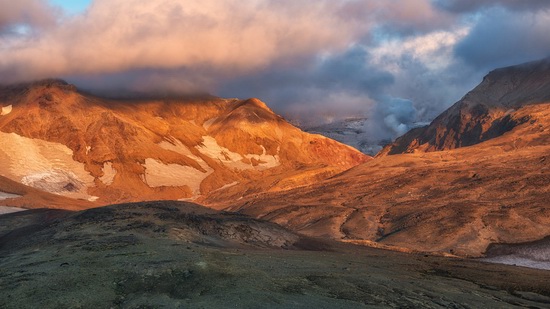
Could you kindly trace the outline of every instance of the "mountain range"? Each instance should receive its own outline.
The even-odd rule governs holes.
[[[164,303],[168,306],[193,305],[215,304],[221,290],[238,304],[235,285],[241,283],[260,301],[249,300],[248,307],[266,304],[285,308],[307,298],[309,306],[372,307],[385,300],[387,306],[456,307],[467,304],[535,306],[550,303],[546,273],[529,273],[460,259],[513,257],[550,266],[550,109],[550,59],[494,70],[474,89],[425,127],[415,128],[383,148],[374,158],[324,136],[303,132],[280,117],[258,99],[225,99],[209,96],[132,99],[109,99],[89,94],[59,79],[0,87],[0,205],[34,210],[0,215],[0,250],[6,258],[0,258],[0,285],[18,287],[14,292],[3,292],[0,306],[12,304],[6,297],[30,298],[36,304],[54,306],[43,287],[26,285],[25,270],[35,283],[42,274],[59,284],[81,282],[74,272],[63,270],[60,279],[54,279],[55,269],[80,267],[87,276],[100,276],[89,285],[109,302],[86,300],[86,305],[136,307]],[[375,277],[369,282],[369,274],[356,263],[370,264]],[[279,303],[268,296],[281,294],[293,296]],[[78,305],[78,289],[72,289],[68,297]],[[101,284],[116,276],[112,290]],[[422,292],[409,282],[422,282]],[[460,282],[460,291],[452,290],[453,283]],[[183,264],[167,248],[174,248]],[[213,279],[208,284],[201,281],[202,277]],[[276,272],[286,267],[293,271]]]
[[[320,236],[369,245],[388,246],[398,250],[415,250],[445,253],[463,256],[482,256],[490,244],[528,242],[541,239],[550,234],[550,226],[548,201],[550,197],[550,171],[548,163],[550,151],[550,67],[548,60],[492,71],[482,83],[426,127],[414,129],[383,149],[375,159],[306,188],[274,193],[266,193],[258,197],[227,203],[223,199],[224,192],[217,192],[210,197],[210,203],[224,203],[228,209],[275,222],[310,236]]]

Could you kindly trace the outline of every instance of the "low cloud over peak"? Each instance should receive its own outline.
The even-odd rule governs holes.
[[[99,74],[149,68],[167,69],[192,68],[203,70],[214,68],[222,75],[241,74],[263,68],[274,63],[285,62],[321,51],[331,52],[341,50],[353,41],[359,30],[355,22],[337,14],[345,5],[337,1],[315,1],[306,6],[298,6],[289,1],[221,1],[217,0],[183,1],[165,0],[144,2],[139,0],[114,1],[108,0],[96,0],[84,15],[67,20],[58,27],[47,32],[42,36],[12,41],[10,48],[3,51],[2,68],[11,73],[9,78],[24,79],[56,75],[81,74]]]
[[[17,2],[0,0],[0,82],[5,83],[49,77],[61,77],[85,89],[113,94],[119,92],[209,93],[229,97],[259,97],[280,113],[292,117],[310,118],[329,114],[338,117],[360,114],[372,118],[380,117],[388,121],[370,120],[379,138],[393,138],[415,122],[431,120],[476,84],[486,72],[497,67],[532,60],[550,55],[550,44],[546,31],[550,26],[549,1],[490,0],[486,1],[429,0],[309,0],[305,1],[277,0],[164,0],[152,1],[130,0],[94,0],[85,13],[68,15],[45,0],[22,0]]]
[[[486,0],[482,1],[476,0],[435,0],[434,3],[439,7],[443,9],[458,13],[471,12],[486,8],[497,7],[508,8],[506,9],[516,10],[535,11],[543,9],[550,9],[550,2],[546,0]]]

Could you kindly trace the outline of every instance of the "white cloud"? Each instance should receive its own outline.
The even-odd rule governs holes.
[[[404,68],[400,64],[400,60],[403,56],[407,56],[421,63],[431,70],[441,71],[446,69],[451,65],[454,60],[453,50],[456,44],[465,37],[470,31],[470,27],[462,27],[451,31],[436,31],[421,35],[403,39],[401,38],[394,38],[382,42],[376,47],[369,49],[372,57],[372,64],[378,67],[383,68],[395,74],[399,74]]]
[[[23,38],[18,41],[11,41],[9,48],[3,50],[3,56],[0,62],[0,70],[8,70],[15,78],[29,78],[84,73],[108,73],[140,68],[216,67],[220,74],[232,74],[256,70],[274,63],[289,61],[323,50],[336,51],[343,49],[351,43],[362,29],[351,19],[341,14],[347,2],[322,0],[310,2],[306,5],[297,5],[290,1],[252,0],[245,1],[229,0],[212,0],[190,1],[166,0],[152,1],[130,0],[121,1],[96,0],[86,13],[64,21],[60,26],[35,38]]]

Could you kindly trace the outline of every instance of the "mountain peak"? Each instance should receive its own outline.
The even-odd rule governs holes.
[[[530,62],[518,65],[501,68],[492,71],[484,77],[483,81],[460,101],[466,101],[470,104],[484,105],[488,107],[505,109],[516,108],[526,105],[535,103],[539,103],[550,100],[550,57],[542,60]]]
[[[236,104],[238,105],[235,105],[234,110],[235,110],[241,107],[253,108],[257,108],[262,110],[267,111],[272,114],[274,112],[263,102],[260,99],[256,98],[249,98],[238,102],[240,103]]]
[[[62,90],[75,92],[77,91],[77,87],[73,85],[62,79],[54,78],[47,78],[49,79],[44,79],[32,82],[29,86],[31,88],[36,87],[53,88],[57,88]]]
[[[379,155],[395,154],[419,150],[430,151],[445,150],[474,145],[500,136],[527,122],[534,123],[539,116],[531,115],[531,111],[538,105],[550,103],[550,57],[541,60],[493,70],[485,76],[482,82],[459,101],[436,118],[429,126],[412,130],[398,139],[392,144],[387,146]]]
[[[32,85],[39,86],[53,87],[56,86],[65,86],[70,85],[68,82],[62,79],[56,78],[48,78],[46,79],[38,80],[31,83]]]

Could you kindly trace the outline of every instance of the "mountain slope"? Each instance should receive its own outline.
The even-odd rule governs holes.
[[[2,108],[0,119],[0,159],[5,163],[0,168],[0,175],[44,191],[94,202],[98,205],[138,200],[198,198],[222,187],[253,182],[262,190],[268,189],[276,184],[261,182],[264,178],[275,175],[283,181],[287,174],[307,173],[311,182],[340,172],[370,159],[354,149],[323,137],[302,132],[275,114],[263,103],[256,99],[242,100],[228,100],[211,97],[185,99],[141,100],[109,100],[81,93],[73,86],[58,80],[47,80],[31,84],[0,87],[0,104]]]
[[[488,246],[492,243],[510,243],[534,241],[550,235],[550,208],[548,204],[550,197],[550,145],[507,151],[472,146],[467,148],[448,151],[388,156],[376,159],[332,178],[307,187],[288,191],[262,194],[252,198],[245,198],[226,206],[226,210],[239,212],[278,223],[291,229],[310,236],[325,237],[377,246],[388,246],[401,250],[451,253],[462,256],[482,256]]]
[[[489,73],[478,86],[433,121],[429,126],[412,130],[383,149],[379,155],[406,153],[417,151],[439,151],[474,145],[502,135],[527,122],[531,121],[531,114],[524,112],[533,105],[550,101],[550,58],[542,60],[495,70]]]
[[[487,248],[494,243],[502,244],[535,241],[550,235],[550,102],[544,100],[550,96],[550,75],[545,75],[548,71],[547,62],[539,62],[540,68],[533,68],[537,63],[494,71],[477,90],[439,117],[429,127],[410,132],[387,149],[389,154],[401,147],[415,153],[388,155],[381,154],[373,160],[331,178],[298,190],[262,194],[254,198],[247,197],[231,204],[213,195],[211,203],[219,203],[228,210],[237,211],[277,223],[307,235],[325,237],[377,246],[388,246],[398,250],[449,253],[462,256],[483,256]],[[467,127],[489,128],[503,122],[506,118],[514,126],[505,126],[507,131],[465,148]],[[439,149],[429,142],[422,144],[399,144],[415,133],[439,129],[444,142]],[[473,119],[468,111],[482,106],[491,112],[480,118]],[[448,119],[459,119],[463,130],[454,130]],[[483,104],[473,100],[483,93],[488,97]],[[503,81],[516,81],[510,88],[502,89]],[[511,108],[515,109],[502,118],[494,116]]]
[[[79,210],[90,208],[96,206],[92,203],[85,200],[77,200],[45,192],[41,190],[26,186],[2,176],[0,176],[0,207],[9,206],[7,210],[12,207],[21,208],[45,208],[56,209]]]

